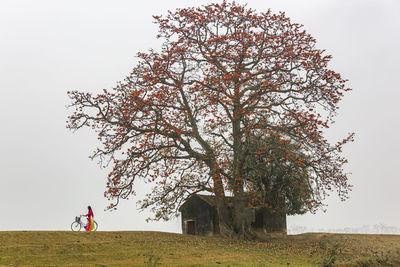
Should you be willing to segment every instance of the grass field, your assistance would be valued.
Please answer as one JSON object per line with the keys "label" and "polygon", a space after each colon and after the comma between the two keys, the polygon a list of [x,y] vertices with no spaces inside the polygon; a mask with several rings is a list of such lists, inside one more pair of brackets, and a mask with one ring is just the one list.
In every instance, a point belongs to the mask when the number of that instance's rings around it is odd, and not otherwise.
{"label": "grass field", "polygon": [[0,232],[0,266],[400,266],[400,235],[365,235],[313,233],[289,236],[283,239],[273,239],[261,242],[257,241],[241,241],[228,239],[193,236],[159,232],[103,232],[21,231],[19,232]]}

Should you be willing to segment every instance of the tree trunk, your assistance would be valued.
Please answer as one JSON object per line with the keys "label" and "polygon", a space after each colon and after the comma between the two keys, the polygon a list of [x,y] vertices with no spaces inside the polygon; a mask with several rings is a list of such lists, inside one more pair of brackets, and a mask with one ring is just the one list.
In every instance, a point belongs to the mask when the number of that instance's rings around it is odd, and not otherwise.
{"label": "tree trunk", "polygon": [[240,239],[251,240],[257,238],[251,225],[255,220],[254,210],[249,208],[247,199],[242,194],[238,194],[234,196],[233,205],[233,231],[234,237]]}
{"label": "tree trunk", "polygon": [[221,178],[215,170],[216,169],[212,169],[211,176],[213,177],[215,198],[216,202],[217,218],[216,232],[220,235],[224,237],[232,237],[232,224],[231,215],[229,210],[226,204],[224,187]]}
{"label": "tree trunk", "polygon": [[271,191],[268,197],[268,203],[271,208],[266,208],[265,221],[265,228],[268,233],[281,233],[286,235],[287,231],[286,216],[286,209],[285,198],[279,190]]}
{"label": "tree trunk", "polygon": [[217,199],[217,210],[218,218],[217,223],[218,221],[217,228],[217,233],[223,237],[227,237],[229,238],[233,237],[232,218],[231,220],[232,216],[231,213],[225,203],[224,199],[222,199],[222,201]]}

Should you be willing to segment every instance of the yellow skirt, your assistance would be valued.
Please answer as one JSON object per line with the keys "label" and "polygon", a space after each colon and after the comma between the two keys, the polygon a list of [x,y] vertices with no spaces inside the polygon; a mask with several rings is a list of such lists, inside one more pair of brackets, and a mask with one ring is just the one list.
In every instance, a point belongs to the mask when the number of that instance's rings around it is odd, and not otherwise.
{"label": "yellow skirt", "polygon": [[95,231],[95,229],[94,220],[92,216],[90,219],[90,231]]}

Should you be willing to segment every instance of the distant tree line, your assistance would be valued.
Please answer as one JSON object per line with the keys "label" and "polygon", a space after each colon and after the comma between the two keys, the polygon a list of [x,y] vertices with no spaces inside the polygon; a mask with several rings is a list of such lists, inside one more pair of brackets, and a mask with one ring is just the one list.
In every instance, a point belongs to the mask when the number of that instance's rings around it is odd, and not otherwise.
{"label": "distant tree line", "polygon": [[309,232],[316,232],[339,233],[348,233],[371,234],[400,234],[400,227],[392,226],[380,223],[381,224],[367,225],[363,225],[359,227],[330,228],[328,229],[322,228],[311,228],[304,226],[297,225],[293,225],[288,227],[288,234],[299,234]]}

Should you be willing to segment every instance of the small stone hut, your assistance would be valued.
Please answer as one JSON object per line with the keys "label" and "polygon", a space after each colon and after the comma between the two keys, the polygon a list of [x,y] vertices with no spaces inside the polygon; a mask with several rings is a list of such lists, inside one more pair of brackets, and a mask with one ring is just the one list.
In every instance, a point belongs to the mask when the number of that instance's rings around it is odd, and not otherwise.
{"label": "small stone hut", "polygon": [[[181,213],[182,223],[182,233],[187,234],[207,236],[219,235],[218,222],[218,216],[216,206],[215,196],[207,195],[195,194],[184,202],[179,209]],[[256,233],[273,234],[286,235],[287,231],[286,218],[286,214],[284,210],[272,213],[266,207],[256,208],[249,207],[244,212],[248,213],[248,217],[251,224]],[[233,205],[233,197],[225,197],[227,207],[231,212]]]}

